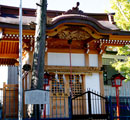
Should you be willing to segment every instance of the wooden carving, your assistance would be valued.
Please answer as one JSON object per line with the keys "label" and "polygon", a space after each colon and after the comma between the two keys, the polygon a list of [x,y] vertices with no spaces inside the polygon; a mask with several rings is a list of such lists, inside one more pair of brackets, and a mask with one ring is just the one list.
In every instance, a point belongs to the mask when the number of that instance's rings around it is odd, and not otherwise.
{"label": "wooden carving", "polygon": [[74,31],[69,30],[65,30],[63,31],[62,31],[58,33],[58,37],[61,39],[72,40],[85,40],[89,38],[90,38],[90,36],[87,32],[79,30],[72,30]]}

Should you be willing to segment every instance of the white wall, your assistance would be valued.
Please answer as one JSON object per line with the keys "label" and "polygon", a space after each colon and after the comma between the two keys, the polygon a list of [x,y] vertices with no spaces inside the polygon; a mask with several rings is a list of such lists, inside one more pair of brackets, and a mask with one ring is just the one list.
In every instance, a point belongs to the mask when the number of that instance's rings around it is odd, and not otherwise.
{"label": "white wall", "polygon": [[89,54],[89,66],[94,67],[98,67],[98,55],[96,54]]}
{"label": "white wall", "polygon": [[97,92],[100,92],[100,86],[99,73],[92,73],[92,76],[88,75],[90,76],[86,75],[85,77],[85,81],[86,91],[88,91],[86,90],[90,88],[90,90],[93,90]]}
{"label": "white wall", "polygon": [[8,66],[8,80],[7,84],[18,84],[18,67],[14,66]]}
{"label": "white wall", "polygon": [[[70,66],[70,58],[69,53],[48,53],[48,65],[52,65],[63,66]],[[71,54],[71,60],[72,66],[85,66],[85,58],[84,54]]]}
{"label": "white wall", "polygon": [[0,66],[0,88],[3,88],[3,82],[6,82],[7,84],[8,76],[8,67],[6,66]]}
{"label": "white wall", "polygon": [[[93,73],[92,76],[85,75],[87,76],[85,76],[85,80],[86,92],[90,87],[90,91],[94,90],[92,91],[96,92],[95,91],[99,93],[100,93],[100,86],[99,73]],[[95,99],[92,99],[91,103],[92,109],[91,110],[93,111],[90,111],[94,114],[101,113],[101,102],[99,97],[95,96],[94,97],[91,93],[91,98],[95,97],[93,98]],[[88,106],[88,102],[89,101],[86,101],[86,106]],[[88,98],[87,99],[88,96],[86,96],[86,99],[88,100]],[[87,115],[88,113],[88,108],[87,110]],[[98,105],[98,107],[95,107],[96,106]],[[97,100],[93,100],[96,99],[97,98]],[[98,108],[98,111],[97,109]]]}

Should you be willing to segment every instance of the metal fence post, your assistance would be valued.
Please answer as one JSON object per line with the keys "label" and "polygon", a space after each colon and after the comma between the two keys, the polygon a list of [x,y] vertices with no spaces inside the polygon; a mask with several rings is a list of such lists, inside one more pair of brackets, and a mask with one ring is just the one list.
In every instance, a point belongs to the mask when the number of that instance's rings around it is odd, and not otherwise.
{"label": "metal fence post", "polygon": [[88,110],[90,117],[92,113],[91,110],[91,94],[90,93],[92,92],[88,91]]}
{"label": "metal fence post", "polygon": [[72,100],[71,96],[68,97],[68,101],[69,105],[68,103],[69,107],[69,118],[72,119]]}
{"label": "metal fence post", "polygon": [[109,102],[110,106],[109,104],[110,108],[110,120],[113,120],[113,114],[112,103],[112,99],[110,95],[109,98]]}
{"label": "metal fence post", "polygon": [[106,106],[106,113],[108,116],[109,119],[110,117],[110,113],[109,104],[109,100],[107,96],[106,98],[106,104],[105,102]]}

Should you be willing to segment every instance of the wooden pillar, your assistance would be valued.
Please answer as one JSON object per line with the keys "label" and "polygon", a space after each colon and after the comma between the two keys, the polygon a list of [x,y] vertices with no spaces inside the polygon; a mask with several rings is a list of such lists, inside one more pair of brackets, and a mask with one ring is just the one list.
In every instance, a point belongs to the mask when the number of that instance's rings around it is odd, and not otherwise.
{"label": "wooden pillar", "polygon": [[98,67],[102,67],[102,54],[98,54]]}
{"label": "wooden pillar", "polygon": [[45,52],[45,65],[48,65],[48,52]]}
{"label": "wooden pillar", "polygon": [[[84,115],[85,114],[86,114],[87,109],[86,106],[87,106],[86,103],[87,105],[86,100],[86,96],[84,94],[82,99],[84,100],[82,100],[83,104],[83,111],[82,109]],[[83,93],[86,92],[85,83],[85,75],[83,75],[83,84],[82,82],[83,86]]]}
{"label": "wooden pillar", "polygon": [[89,66],[89,54],[85,53],[85,66]]}
{"label": "wooden pillar", "polygon": [[[87,50],[85,56],[85,65],[91,67],[97,67],[101,68],[102,66],[102,55],[101,50],[102,52],[101,47],[102,46],[98,43],[94,42],[94,40],[88,43],[88,45]],[[103,72],[100,72],[99,70],[98,75],[99,73],[99,79],[98,77],[99,81],[100,89],[97,91],[100,92],[104,95],[104,85],[103,76]],[[88,84],[85,84],[86,88],[88,88],[87,85]],[[93,75],[95,73],[92,73],[92,77]],[[93,55],[97,55],[97,57],[95,56]],[[90,58],[89,57],[91,57],[91,61]],[[98,64],[95,63],[96,61],[97,63]],[[91,55],[93,56],[90,56]]]}
{"label": "wooden pillar", "polygon": [[[100,84],[100,92],[103,96],[104,94],[104,86],[103,73],[102,71],[99,72]],[[101,69],[102,65],[102,54],[98,54],[98,59],[99,63],[98,67],[100,67]]]}
{"label": "wooden pillar", "polygon": [[[29,54],[29,63],[32,67],[33,61],[33,51],[30,51]],[[29,72],[29,83],[28,87],[30,90],[31,86],[31,80],[32,76],[32,72],[33,71]]]}

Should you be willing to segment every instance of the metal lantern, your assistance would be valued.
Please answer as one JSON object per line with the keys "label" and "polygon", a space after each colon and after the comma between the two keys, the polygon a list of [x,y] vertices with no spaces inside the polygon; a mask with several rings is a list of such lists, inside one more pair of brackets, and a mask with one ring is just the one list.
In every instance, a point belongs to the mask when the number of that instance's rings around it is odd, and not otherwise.
{"label": "metal lantern", "polygon": [[45,90],[48,85],[49,87],[49,82],[51,78],[49,77],[51,77],[49,73],[45,72],[47,73],[44,73],[44,88]]}
{"label": "metal lantern", "polygon": [[112,84],[112,87],[121,87],[122,85],[122,81],[127,78],[124,77],[120,74],[115,74],[117,75],[113,75],[111,80]]}
{"label": "metal lantern", "polygon": [[111,80],[112,82],[112,87],[115,87],[116,89],[116,98],[117,106],[116,110],[118,119],[116,120],[119,120],[120,112],[119,98],[119,87],[123,86],[122,85],[122,81],[127,78],[124,77],[120,74],[116,74],[114,75],[113,75]]}

